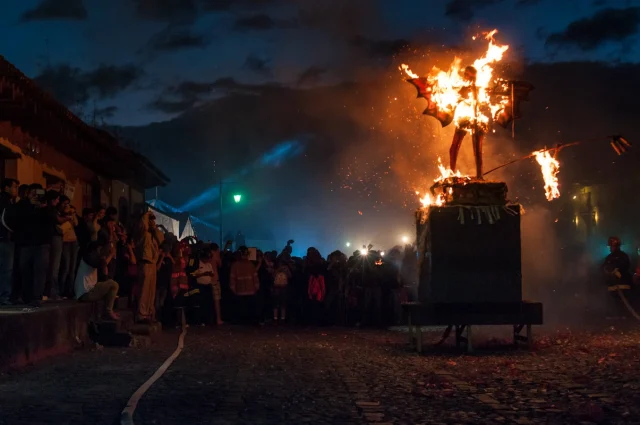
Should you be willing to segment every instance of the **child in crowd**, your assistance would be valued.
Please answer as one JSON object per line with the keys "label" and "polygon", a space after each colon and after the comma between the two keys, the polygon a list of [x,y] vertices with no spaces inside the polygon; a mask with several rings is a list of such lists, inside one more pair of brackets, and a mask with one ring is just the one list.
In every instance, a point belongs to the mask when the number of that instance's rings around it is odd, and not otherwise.
{"label": "child in crowd", "polygon": [[292,276],[291,271],[287,263],[281,260],[278,264],[275,274],[273,290],[273,319],[276,324],[278,321],[285,322],[286,318],[286,307],[288,292],[287,290],[289,281]]}

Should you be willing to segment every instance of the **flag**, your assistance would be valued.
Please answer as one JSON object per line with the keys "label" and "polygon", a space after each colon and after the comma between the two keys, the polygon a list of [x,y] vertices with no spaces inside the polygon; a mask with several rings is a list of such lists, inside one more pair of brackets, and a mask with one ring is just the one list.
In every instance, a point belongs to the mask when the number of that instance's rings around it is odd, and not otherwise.
{"label": "flag", "polygon": [[504,128],[505,128],[515,119],[520,119],[522,116],[520,110],[520,106],[521,102],[529,100],[529,93],[535,88],[532,84],[522,81],[506,81],[497,86],[493,91],[494,96],[507,100],[503,109],[499,110],[496,114],[494,121]]}

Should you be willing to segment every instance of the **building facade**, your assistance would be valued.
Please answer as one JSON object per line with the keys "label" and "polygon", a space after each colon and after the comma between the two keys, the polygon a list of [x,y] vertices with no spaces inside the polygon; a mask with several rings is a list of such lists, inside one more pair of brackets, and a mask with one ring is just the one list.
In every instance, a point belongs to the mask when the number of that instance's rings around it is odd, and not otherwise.
{"label": "building facade", "polygon": [[144,189],[167,185],[170,179],[143,156],[119,145],[115,137],[105,131],[89,126],[50,96],[0,55],[0,177],[16,178],[22,184],[41,183],[45,188],[58,190],[70,197],[77,210],[109,205],[118,208],[121,220],[126,221],[133,212],[144,209]]}

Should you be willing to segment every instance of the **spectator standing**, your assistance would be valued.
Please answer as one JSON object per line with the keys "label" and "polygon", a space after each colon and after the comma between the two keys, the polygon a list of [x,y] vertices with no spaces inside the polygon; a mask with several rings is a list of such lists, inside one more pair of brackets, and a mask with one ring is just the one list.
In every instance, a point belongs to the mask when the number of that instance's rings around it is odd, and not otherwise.
{"label": "spectator standing", "polygon": [[[110,248],[117,248],[118,243],[117,227],[117,223],[114,219],[110,217],[106,217],[103,221],[103,223],[99,232],[99,239],[106,241]],[[109,264],[108,273],[112,278],[116,276],[117,270],[117,261],[113,261]],[[117,255],[117,249],[116,250],[116,257]]]}
{"label": "spectator standing", "polygon": [[155,309],[159,317],[163,319],[162,322],[164,323],[167,316],[163,310],[166,302],[170,287],[174,260],[171,254],[172,247],[166,240],[161,246],[159,250],[159,256],[157,264],[156,303]]}
{"label": "spectator standing", "polygon": [[87,226],[89,234],[90,240],[92,242],[98,241],[98,235],[101,229],[101,222],[105,216],[105,207],[99,207],[94,213],[91,221],[87,221]]}
{"label": "spectator standing", "polygon": [[222,267],[222,261],[220,247],[214,243],[210,245],[212,249],[211,254],[211,261],[213,274],[212,281],[212,289],[213,301],[215,309],[216,321],[217,325],[223,325],[221,308],[222,290],[220,276],[220,270]]}
{"label": "spectator standing", "polygon": [[292,273],[288,263],[285,261],[279,261],[275,273],[275,277],[273,287],[273,320],[277,323],[279,319],[283,324],[286,320],[286,313],[289,281],[292,279]]}
{"label": "spectator standing", "polygon": [[156,279],[157,275],[156,266],[158,258],[159,249],[157,240],[154,236],[155,231],[151,222],[155,222],[155,218],[151,212],[146,212],[141,219],[138,228],[138,234],[136,237],[136,245],[137,249],[136,256],[138,260],[138,282],[140,289],[140,294],[138,302],[138,321],[150,322],[154,320],[155,314]]}
{"label": "spectator standing", "polygon": [[254,266],[249,259],[249,252],[246,246],[242,246],[239,250],[240,258],[232,264],[230,272],[230,288],[233,294],[235,294],[237,303],[237,311],[241,320],[256,324],[258,323],[258,315],[260,312],[257,305],[256,294],[259,289],[259,281],[257,272]]}
{"label": "spectator standing", "polygon": [[213,312],[214,290],[213,284],[214,280],[214,275],[211,251],[204,250],[199,253],[199,261],[198,268],[192,275],[196,280],[196,284],[194,289],[198,290],[200,294],[200,316],[198,321],[203,325],[212,323],[213,319]]}
{"label": "spectator standing", "polygon": [[304,261],[304,267],[303,267],[307,289],[307,306],[306,311],[307,315],[306,319],[308,323],[320,324],[324,324],[324,301],[326,294],[326,286],[324,276],[326,272],[326,266],[322,257],[316,248],[310,247],[307,251],[307,255]]}
{"label": "spectator standing", "polygon": [[19,201],[16,207],[17,220],[16,233],[16,241],[20,244],[19,263],[20,273],[25,302],[34,307],[39,307],[41,304],[47,276],[47,270],[49,262],[51,237],[51,230],[54,224],[51,215],[47,213],[46,206],[44,202],[45,191],[39,183],[30,185],[25,198]]}
{"label": "spectator standing", "polygon": [[3,179],[1,184],[0,203],[1,224],[0,227],[0,306],[12,304],[10,300],[13,283],[13,271],[15,247],[12,236],[12,232],[14,225],[14,213],[13,209],[17,198],[19,182],[14,179]]}
{"label": "spectator standing", "polygon": [[62,224],[70,221],[70,217],[63,211],[70,206],[70,202],[69,198],[65,196],[61,197],[58,191],[48,191],[46,194],[46,211],[50,218],[52,225],[48,232],[51,238],[50,243],[51,248],[47,280],[45,294],[53,299],[58,299],[61,292],[61,287],[59,279],[63,247],[63,235]]}
{"label": "spectator standing", "polygon": [[[78,241],[75,230],[78,226],[78,217],[73,206],[67,205],[62,213],[70,219],[61,225],[63,246],[62,251],[62,256],[60,268],[60,295],[64,298],[73,298],[74,285],[78,251]],[[63,197],[63,204],[69,198]]]}
{"label": "spectator standing", "polygon": [[117,283],[111,279],[100,279],[99,270],[105,270],[115,255],[115,248],[111,248],[106,241],[91,242],[80,264],[75,282],[75,290],[76,298],[81,301],[94,301],[105,300],[105,313],[107,317],[113,320],[118,320],[119,316],[113,311],[114,304],[119,287]]}

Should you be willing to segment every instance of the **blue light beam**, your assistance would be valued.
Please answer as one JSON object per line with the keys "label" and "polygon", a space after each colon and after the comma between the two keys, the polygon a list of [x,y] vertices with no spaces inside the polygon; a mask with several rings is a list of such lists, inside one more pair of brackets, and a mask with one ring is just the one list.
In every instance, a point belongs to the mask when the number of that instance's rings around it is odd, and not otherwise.
{"label": "blue light beam", "polygon": [[[291,140],[283,141],[265,153],[250,165],[242,168],[239,172],[227,177],[230,180],[238,179],[247,175],[252,172],[262,168],[278,168],[288,160],[298,156],[304,152],[304,144],[300,141],[295,139]],[[219,187],[216,185],[210,187],[203,192],[188,201],[179,208],[182,210],[196,210],[204,205],[212,202],[220,196],[219,191]]]}

